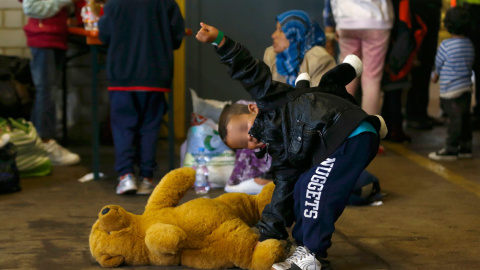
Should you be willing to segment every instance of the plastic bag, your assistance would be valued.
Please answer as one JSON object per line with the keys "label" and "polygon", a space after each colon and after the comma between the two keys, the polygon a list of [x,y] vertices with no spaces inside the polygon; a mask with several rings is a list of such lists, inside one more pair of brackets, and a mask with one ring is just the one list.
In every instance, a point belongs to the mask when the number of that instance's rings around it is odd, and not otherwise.
{"label": "plastic bag", "polygon": [[36,130],[32,123],[23,119],[17,119],[17,120],[10,118],[8,120],[0,117],[0,135],[7,134],[10,136],[10,142],[14,144],[17,150],[16,163],[21,177],[24,178],[38,176],[42,176],[50,174],[52,167],[51,162],[41,140],[37,134]]}
{"label": "plastic bag", "polygon": [[191,126],[187,135],[187,147],[185,156],[183,162],[183,166],[187,167],[191,167],[195,164],[194,156],[197,152],[199,148],[204,148],[205,153],[209,159],[207,166],[209,173],[209,179],[212,188],[217,188],[224,187],[233,170],[235,163],[235,152],[226,146],[222,141],[217,131],[218,127],[214,121],[193,112]]}
{"label": "plastic bag", "polygon": [[0,141],[0,194],[7,193],[15,192],[21,190],[19,172],[15,161],[16,155],[16,151],[15,147],[12,143],[8,142],[9,139],[9,135],[3,135]]}

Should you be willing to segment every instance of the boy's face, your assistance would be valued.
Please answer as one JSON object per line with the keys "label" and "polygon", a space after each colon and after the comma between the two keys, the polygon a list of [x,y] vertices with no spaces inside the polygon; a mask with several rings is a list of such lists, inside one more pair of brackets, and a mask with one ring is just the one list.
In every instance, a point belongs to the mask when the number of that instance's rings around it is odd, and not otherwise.
{"label": "boy's face", "polygon": [[280,53],[282,52],[290,46],[289,40],[286,38],[285,34],[282,30],[281,25],[278,21],[276,27],[276,29],[271,36],[273,41],[273,49],[275,53]]}
{"label": "boy's face", "polygon": [[227,125],[227,136],[225,142],[230,148],[237,149],[255,149],[259,148],[265,144],[248,134],[249,131],[255,120],[258,113],[258,107],[254,104],[249,104],[248,107],[250,112],[249,114],[233,115]]}

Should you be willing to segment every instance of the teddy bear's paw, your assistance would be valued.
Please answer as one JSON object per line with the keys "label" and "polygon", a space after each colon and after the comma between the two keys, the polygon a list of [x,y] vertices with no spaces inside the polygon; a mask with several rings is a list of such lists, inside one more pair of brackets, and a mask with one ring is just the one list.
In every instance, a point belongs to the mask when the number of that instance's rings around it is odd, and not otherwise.
{"label": "teddy bear's paw", "polygon": [[285,252],[284,245],[282,245],[281,241],[274,239],[269,239],[259,243],[256,247],[253,254],[251,264],[249,269],[254,270],[269,270],[274,263],[278,262],[283,260],[285,256]]}

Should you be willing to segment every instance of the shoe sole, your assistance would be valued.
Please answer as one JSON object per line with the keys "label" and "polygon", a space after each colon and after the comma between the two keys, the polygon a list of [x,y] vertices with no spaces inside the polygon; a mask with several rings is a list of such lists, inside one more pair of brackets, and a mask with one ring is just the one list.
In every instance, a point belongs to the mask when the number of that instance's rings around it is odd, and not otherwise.
{"label": "shoe sole", "polygon": [[117,192],[116,194],[121,195],[129,195],[136,194],[137,192],[137,190],[135,189],[130,189],[132,190],[127,190],[122,192],[122,193]]}
{"label": "shoe sole", "polygon": [[471,154],[458,154],[458,158],[461,159],[472,159],[473,157],[473,155]]}
{"label": "shoe sole", "polygon": [[150,191],[137,191],[136,194],[139,195],[150,195],[153,191],[154,190]]}
{"label": "shoe sole", "polygon": [[80,160],[77,160],[73,161],[60,163],[52,162],[52,166],[67,166],[74,165],[80,163]]}
{"label": "shoe sole", "polygon": [[441,156],[433,155],[429,155],[428,157],[433,160],[438,161],[454,161],[458,160],[458,157],[456,156]]}

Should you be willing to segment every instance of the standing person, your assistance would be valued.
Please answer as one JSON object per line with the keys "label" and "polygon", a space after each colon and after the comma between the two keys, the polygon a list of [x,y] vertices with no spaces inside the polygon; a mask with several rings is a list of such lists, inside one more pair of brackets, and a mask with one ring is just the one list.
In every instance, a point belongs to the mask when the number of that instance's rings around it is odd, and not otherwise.
{"label": "standing person", "polygon": [[336,66],[335,59],[322,47],[325,43],[325,35],[316,21],[311,21],[307,13],[300,10],[291,10],[281,14],[276,17],[276,29],[271,36],[273,44],[265,50],[263,60],[269,66],[272,73],[272,79],[276,81],[286,82],[293,86],[298,75],[302,73],[308,73],[311,79],[311,84],[315,86],[319,84],[321,78],[327,71]]}
{"label": "standing person", "polygon": [[295,88],[289,84],[273,81],[270,69],[264,63],[253,58],[245,47],[229,38],[214,27],[202,23],[196,37],[200,42],[214,44],[221,61],[229,67],[229,73],[232,78],[238,79],[257,103],[246,105],[248,112],[233,113],[227,109],[223,110],[219,120],[219,134],[226,145],[233,149],[259,149],[258,156],[271,154],[275,186],[271,202],[263,211],[261,221],[257,224],[260,234],[259,242],[270,238],[286,239],[289,235],[285,228],[296,222],[292,235],[298,245],[293,255],[284,262],[273,265],[273,269],[328,269],[327,250],[330,246],[335,222],[343,212],[349,196],[358,178],[377,153],[380,138],[386,134],[385,125],[381,117],[370,116],[357,105],[354,99],[345,89],[345,85],[361,74],[362,67],[360,59],[353,55],[346,57],[345,62],[332,69],[323,76],[319,86],[309,88],[308,74],[302,74],[298,77]]}
{"label": "standing person", "polygon": [[[184,20],[178,6],[174,0],[146,0],[142,1],[120,0],[109,0],[104,7],[104,15],[100,18],[98,23],[100,40],[108,45],[107,62],[107,76],[110,82],[108,86],[111,110],[111,122],[115,153],[115,169],[119,174],[119,183],[116,190],[117,194],[149,194],[154,190],[153,174],[156,163],[156,146],[162,119],[167,109],[164,93],[171,91],[173,75],[173,51],[179,48],[185,34]],[[140,186],[137,191],[136,177],[134,175],[134,167],[137,155],[138,159]]]}
{"label": "standing person", "polygon": [[35,99],[31,117],[31,121],[35,127],[53,165],[72,165],[80,162],[80,158],[78,154],[73,153],[58,144],[54,138],[56,133],[56,108],[53,96],[60,92],[61,74],[67,48],[67,38],[68,34],[67,21],[69,14],[69,8],[73,8],[72,3],[78,0],[23,0],[23,11],[29,18],[27,23],[24,28],[27,40],[27,44],[30,49],[32,57],[30,63],[31,73],[35,88]]}
{"label": "standing person", "polygon": [[442,0],[410,0],[410,4],[413,14],[418,15],[427,26],[427,32],[424,38],[417,54],[418,65],[414,66],[411,71],[411,86],[407,93],[407,98],[405,108],[407,127],[414,129],[425,130],[433,129],[433,125],[439,125],[443,123],[438,120],[428,116],[429,90],[432,69],[434,65],[436,51],[438,43],[438,35],[440,27]]}
{"label": "standing person", "polygon": [[451,6],[462,6],[469,12],[471,21],[471,27],[469,32],[467,35],[472,42],[475,49],[475,59],[473,67],[475,78],[475,105],[473,109],[472,119],[473,129],[476,130],[480,130],[480,0],[452,0]]}
{"label": "standing person", "polygon": [[[340,60],[342,61],[347,55],[352,54],[356,55],[363,60],[364,71],[361,77],[362,99],[361,105],[363,110],[370,114],[378,114],[380,110],[381,98],[380,89],[385,57],[389,43],[390,31],[393,25],[394,13],[392,4],[390,0],[326,0],[324,15],[324,22],[327,36],[332,36],[334,30],[336,30],[340,51]],[[351,94],[355,96],[359,83],[358,79],[347,85],[347,91]]]}
{"label": "standing person", "polygon": [[470,111],[472,87],[471,77],[475,54],[474,48],[467,35],[470,25],[470,20],[468,11],[460,7],[455,7],[448,10],[445,16],[444,23],[448,31],[452,36],[441,43],[437,52],[435,62],[435,72],[431,82],[436,82],[440,79],[440,94],[441,104],[449,120],[448,127],[448,134],[445,148],[429,154],[429,158],[436,160],[455,160],[458,158],[472,158],[472,131],[470,115]]}

